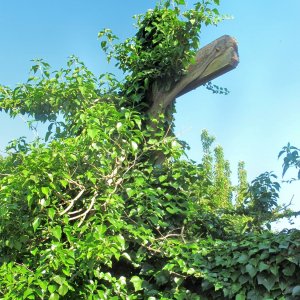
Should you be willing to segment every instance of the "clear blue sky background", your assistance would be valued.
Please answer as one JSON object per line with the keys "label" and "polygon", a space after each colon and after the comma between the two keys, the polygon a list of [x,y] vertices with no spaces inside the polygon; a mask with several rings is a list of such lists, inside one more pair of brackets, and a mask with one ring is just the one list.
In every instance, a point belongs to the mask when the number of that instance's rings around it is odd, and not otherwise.
{"label": "clear blue sky background", "polygon": [[[229,1],[223,0],[219,8],[221,12],[232,15],[235,19],[225,21],[217,27],[203,28],[201,42],[202,46],[224,34],[232,35],[238,40],[240,57],[240,63],[237,69],[217,79],[214,83],[228,88],[231,92],[228,96],[214,95],[202,87],[177,100],[176,130],[179,137],[187,141],[191,146],[190,157],[197,161],[201,159],[200,132],[205,128],[217,138],[217,142],[224,147],[226,157],[231,163],[234,173],[239,160],[245,161],[250,181],[264,171],[274,171],[281,175],[281,161],[277,161],[277,155],[281,148],[289,142],[300,147],[300,38],[299,34],[300,22],[299,14],[300,8],[300,0],[281,1],[277,0]],[[122,39],[135,34],[132,16],[154,6],[155,1],[143,0],[119,0],[109,1],[83,0],[22,1],[12,0],[8,1],[0,0],[0,83],[11,86],[26,80],[31,64],[30,59],[43,58],[55,68],[65,65],[69,55],[76,54],[96,75],[113,69],[108,67],[100,50],[97,34],[104,27],[110,28]],[[4,114],[0,113],[0,148],[3,149],[9,140],[24,135],[32,139],[33,133],[28,131],[23,120],[19,118],[12,121]],[[281,202],[288,202],[294,193],[294,208],[300,210],[300,183],[294,183],[283,188],[281,195]],[[188,0],[189,5],[194,2]]]}

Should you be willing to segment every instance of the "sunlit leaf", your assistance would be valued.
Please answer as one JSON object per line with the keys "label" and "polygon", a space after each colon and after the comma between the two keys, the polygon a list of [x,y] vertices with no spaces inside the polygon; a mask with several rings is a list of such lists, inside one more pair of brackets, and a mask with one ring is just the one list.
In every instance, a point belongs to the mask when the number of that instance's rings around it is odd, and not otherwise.
{"label": "sunlit leaf", "polygon": [[133,276],[130,280],[131,284],[132,282],[134,286],[134,289],[136,292],[141,290],[143,289],[142,287],[143,281],[140,277],[136,276]]}

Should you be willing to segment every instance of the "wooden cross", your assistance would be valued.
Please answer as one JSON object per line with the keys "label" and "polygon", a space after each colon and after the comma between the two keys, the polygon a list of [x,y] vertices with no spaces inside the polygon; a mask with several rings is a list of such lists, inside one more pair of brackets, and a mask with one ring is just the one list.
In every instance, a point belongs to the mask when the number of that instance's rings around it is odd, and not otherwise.
{"label": "wooden cross", "polygon": [[236,40],[228,35],[225,35],[207,45],[198,51],[196,57],[196,63],[190,66],[187,73],[178,81],[173,86],[170,91],[165,91],[161,84],[153,84],[150,99],[149,99],[152,104],[148,112],[151,116],[156,117],[160,114],[165,112],[169,105],[178,97],[187,93],[192,90],[233,69],[237,66],[239,62],[238,49]]}

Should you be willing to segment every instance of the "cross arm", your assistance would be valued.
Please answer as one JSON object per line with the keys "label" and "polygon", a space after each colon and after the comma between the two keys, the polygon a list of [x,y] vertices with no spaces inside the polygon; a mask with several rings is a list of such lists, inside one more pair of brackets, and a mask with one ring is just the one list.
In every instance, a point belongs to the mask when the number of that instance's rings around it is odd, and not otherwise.
{"label": "cross arm", "polygon": [[187,93],[192,90],[225,73],[235,68],[239,62],[237,43],[235,39],[227,35],[221,37],[202,48],[197,53],[196,58],[196,62],[189,67],[186,74],[177,82],[173,86],[168,92],[164,91],[163,87],[157,85],[153,85],[152,90],[152,95],[151,99],[152,105],[148,112],[151,116],[156,116],[160,113],[164,113],[167,107],[178,97]]}

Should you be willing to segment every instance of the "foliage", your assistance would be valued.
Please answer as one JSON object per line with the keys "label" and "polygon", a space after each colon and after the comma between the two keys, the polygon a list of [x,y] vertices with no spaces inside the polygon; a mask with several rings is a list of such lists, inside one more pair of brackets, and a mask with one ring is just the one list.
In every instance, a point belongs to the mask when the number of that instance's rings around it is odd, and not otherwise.
{"label": "foliage", "polygon": [[[298,275],[300,259],[299,253],[300,239],[299,230],[274,234],[270,232],[265,232],[260,235],[254,234],[247,234],[240,238],[234,240],[224,241],[205,241],[202,245],[202,250],[190,247],[189,251],[183,253],[184,256],[183,261],[187,262],[187,267],[195,275],[198,273],[194,278],[188,277],[185,284],[190,287],[193,291],[203,299],[298,299],[300,294],[299,289],[300,288]],[[176,263],[172,270],[176,271],[180,269],[180,265]]]}
{"label": "foliage", "polygon": [[280,185],[277,181],[273,181],[278,177],[271,172],[265,172],[254,179],[249,187],[247,195],[248,195],[244,202],[245,206],[248,211],[250,207],[251,213],[255,215],[253,225],[261,225],[264,221],[273,220],[269,217],[274,213],[274,208],[278,208],[278,201],[279,195]]}
{"label": "foliage", "polygon": [[[290,145],[290,143],[288,143],[288,145],[284,147],[283,148],[280,152],[278,156],[279,159],[284,153],[285,155],[285,156],[283,160],[283,169],[282,176],[284,176],[289,168],[293,167],[297,169],[298,169],[297,179],[299,180],[300,178],[300,153],[299,155],[300,149],[294,146]],[[292,181],[297,180],[294,178],[290,180]]]}
{"label": "foliage", "polygon": [[[96,78],[76,57],[71,57],[66,68],[52,72],[50,66],[42,60],[37,61],[27,82],[14,88],[0,86],[0,107],[13,117],[25,113],[35,121],[50,122],[45,140],[36,140],[29,144],[24,138],[13,141],[0,161],[0,299],[187,299],[266,299],[270,298],[293,299],[300,294],[296,275],[299,271],[299,231],[275,234],[265,229],[268,223],[284,216],[277,204],[278,186],[271,173],[264,173],[248,186],[243,165],[239,169],[239,186],[233,186],[229,179],[231,171],[220,146],[213,147],[214,139],[204,130],[201,136],[204,154],[201,164],[182,159],[184,148],[175,137],[165,131],[164,116],[150,122],[147,115],[142,113],[150,104],[146,103],[148,88],[156,78],[180,77],[185,71],[195,49],[201,23],[210,24],[219,18],[218,10],[211,7],[211,1],[203,1],[193,9],[182,12],[181,7],[184,1],[178,0],[172,5],[167,1],[138,18],[138,31],[135,37],[113,47],[111,54],[117,59],[119,68],[126,72],[125,82],[119,82],[109,73]],[[107,29],[101,46],[105,49],[116,37]],[[156,157],[162,153],[165,161],[158,165]]]}
{"label": "foliage", "polygon": [[[103,30],[97,35],[101,40],[101,47],[107,54],[108,61],[114,58],[118,67],[127,74],[125,83],[122,89],[123,93],[126,97],[125,101],[126,105],[133,105],[136,109],[145,110],[152,104],[146,100],[149,100],[149,87],[155,82],[163,86],[165,90],[169,90],[173,84],[177,82],[186,71],[188,66],[194,61],[195,54],[199,47],[199,36],[202,25],[215,25],[223,19],[216,8],[211,8],[212,3],[219,4],[218,0],[197,2],[193,9],[183,11],[180,6],[185,5],[185,0],[180,1],[174,1],[173,9],[170,8],[170,1],[163,1],[152,10],[148,10],[145,14],[136,16],[138,29],[137,33],[134,37],[126,39],[123,43],[113,44],[117,37],[108,29]],[[216,93],[229,93],[226,89],[220,88],[209,83],[206,87]]]}
{"label": "foliage", "polygon": [[245,163],[242,161],[238,163],[238,184],[236,188],[237,197],[236,198],[236,205],[237,207],[241,207],[244,201],[245,196],[248,188],[247,176],[247,172],[245,169]]}

